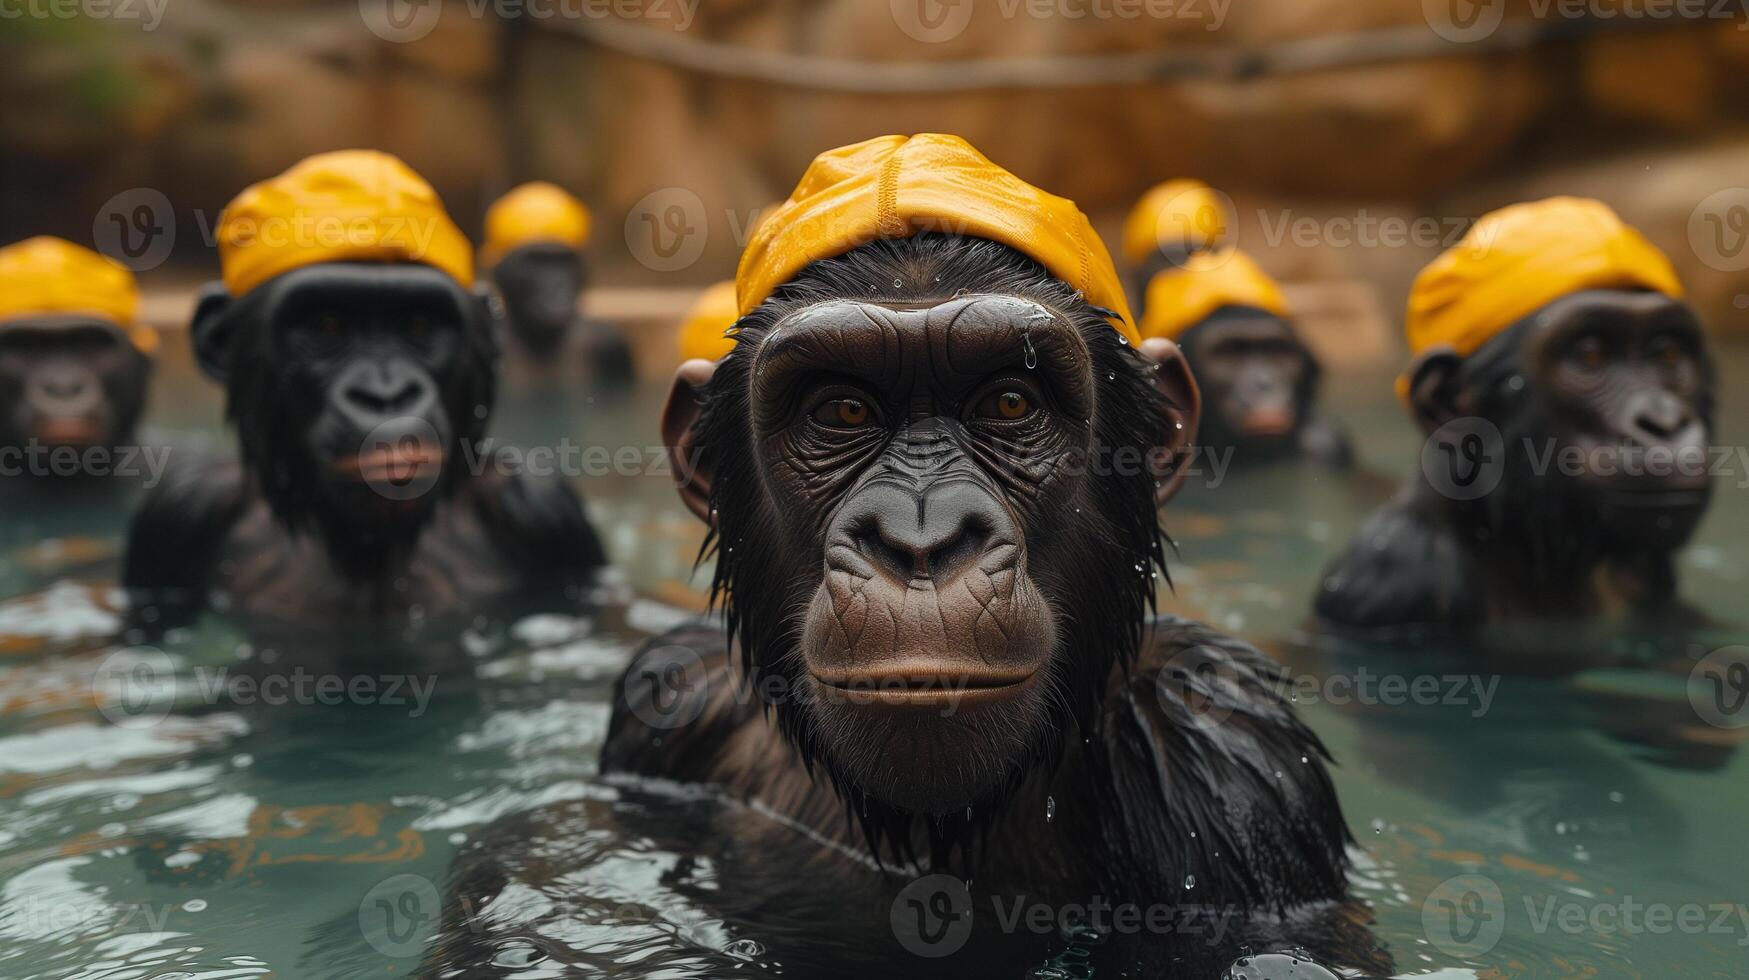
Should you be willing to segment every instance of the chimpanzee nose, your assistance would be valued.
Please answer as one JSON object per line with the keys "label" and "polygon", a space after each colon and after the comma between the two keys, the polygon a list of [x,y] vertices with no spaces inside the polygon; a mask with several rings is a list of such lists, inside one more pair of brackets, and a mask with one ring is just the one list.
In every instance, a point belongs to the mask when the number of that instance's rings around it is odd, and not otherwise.
{"label": "chimpanzee nose", "polygon": [[1642,390],[1631,395],[1626,406],[1628,422],[1626,434],[1644,446],[1663,445],[1688,439],[1678,440],[1678,436],[1688,436],[1686,430],[1699,427],[1698,420],[1687,401],[1666,390]]}
{"label": "chimpanzee nose", "polygon": [[428,413],[436,399],[436,387],[425,370],[403,359],[396,358],[383,361],[356,361],[342,372],[336,387],[340,409],[362,428],[368,429],[384,419],[400,416],[422,416]]}
{"label": "chimpanzee nose", "polygon": [[101,398],[101,388],[96,377],[88,368],[76,363],[49,363],[40,365],[30,374],[27,397],[33,408],[46,415],[65,416],[85,414],[96,407]]}
{"label": "chimpanzee nose", "polygon": [[920,491],[891,485],[879,485],[860,493],[856,512],[848,516],[848,527],[856,549],[883,575],[897,583],[931,583],[938,588],[947,586],[973,567],[988,550],[1007,517],[988,491],[966,480],[956,480]]}

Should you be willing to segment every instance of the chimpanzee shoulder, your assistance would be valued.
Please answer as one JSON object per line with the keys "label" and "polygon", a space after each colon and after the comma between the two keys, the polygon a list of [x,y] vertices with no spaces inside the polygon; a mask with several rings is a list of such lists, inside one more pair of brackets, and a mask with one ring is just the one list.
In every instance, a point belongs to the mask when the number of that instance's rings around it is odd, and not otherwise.
{"label": "chimpanzee shoulder", "polygon": [[146,493],[131,524],[120,583],[129,592],[134,607],[199,605],[209,585],[214,565],[231,532],[250,505],[252,497],[242,463],[234,457],[215,453],[175,454],[160,482]]}
{"label": "chimpanzee shoulder", "polygon": [[519,472],[476,478],[469,494],[476,514],[491,540],[516,566],[530,576],[557,575],[572,577],[587,575],[607,564],[605,551],[587,515],[581,495],[563,480]]}
{"label": "chimpanzee shoulder", "polygon": [[1327,768],[1329,752],[1290,706],[1286,669],[1250,645],[1195,622],[1167,615],[1154,618],[1138,665],[1121,676],[1103,704],[1078,775],[1112,854],[1108,867],[1120,878],[1113,887],[1141,895],[1164,886],[1158,879],[1164,868],[1181,881],[1189,899],[1210,906],[1275,910],[1343,897],[1346,887],[1348,833]]}
{"label": "chimpanzee shoulder", "polygon": [[1429,501],[1426,492],[1412,484],[1366,520],[1342,554],[1325,569],[1314,605],[1318,618],[1328,625],[1351,630],[1384,631],[1419,629],[1454,630],[1479,625],[1486,614],[1486,599],[1472,556],[1459,537],[1445,510]]}

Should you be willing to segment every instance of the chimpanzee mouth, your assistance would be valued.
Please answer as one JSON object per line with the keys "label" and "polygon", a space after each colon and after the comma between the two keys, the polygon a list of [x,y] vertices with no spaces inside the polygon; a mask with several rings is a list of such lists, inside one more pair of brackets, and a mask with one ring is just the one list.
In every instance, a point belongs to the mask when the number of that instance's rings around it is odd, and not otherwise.
{"label": "chimpanzee mouth", "polygon": [[899,707],[936,707],[952,704],[967,705],[1003,701],[1024,693],[1040,674],[1037,670],[994,671],[987,669],[960,669],[946,664],[925,662],[912,665],[896,665],[882,669],[866,669],[840,672],[809,671],[824,698],[856,705],[877,705]]}
{"label": "chimpanzee mouth", "polygon": [[373,484],[399,487],[410,485],[416,481],[430,478],[443,466],[445,455],[441,447],[426,443],[382,446],[366,452],[339,457],[331,463],[331,471],[344,478]]}
{"label": "chimpanzee mouth", "polygon": [[1282,437],[1290,434],[1294,427],[1294,417],[1292,413],[1281,409],[1258,409],[1246,413],[1241,420],[1239,428],[1243,435],[1249,437]]}
{"label": "chimpanzee mouth", "polygon": [[49,445],[82,446],[94,445],[103,441],[105,434],[103,427],[93,420],[82,416],[59,416],[41,419],[35,426],[35,436],[38,441]]}

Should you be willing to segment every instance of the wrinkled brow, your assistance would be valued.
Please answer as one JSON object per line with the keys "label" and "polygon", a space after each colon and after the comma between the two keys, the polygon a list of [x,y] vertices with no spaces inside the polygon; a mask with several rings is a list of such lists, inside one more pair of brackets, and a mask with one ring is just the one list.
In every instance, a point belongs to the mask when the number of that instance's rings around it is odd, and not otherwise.
{"label": "wrinkled brow", "polygon": [[755,364],[756,372],[782,374],[801,369],[836,373],[888,384],[899,374],[901,358],[926,363],[939,380],[978,376],[1004,366],[1048,363],[1047,369],[1084,370],[1089,356],[1078,331],[1066,317],[1030,299],[1002,294],[979,294],[950,299],[934,304],[885,304],[853,300],[834,300],[810,306],[782,318],[763,339]]}

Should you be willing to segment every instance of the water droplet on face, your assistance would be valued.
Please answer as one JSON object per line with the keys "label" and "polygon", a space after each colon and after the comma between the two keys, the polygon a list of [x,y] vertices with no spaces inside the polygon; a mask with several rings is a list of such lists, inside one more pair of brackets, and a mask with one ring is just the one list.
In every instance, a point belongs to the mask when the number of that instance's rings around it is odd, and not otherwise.
{"label": "water droplet on face", "polygon": [[892,287],[896,290],[901,289],[903,285],[901,278],[895,278],[892,283]]}
{"label": "water droplet on face", "polygon": [[1056,805],[1053,797],[1048,796],[1045,808],[1045,816],[1047,823],[1053,822],[1056,811]]}
{"label": "water droplet on face", "polygon": [[1037,354],[1030,337],[1029,329],[1023,336],[1023,341],[1024,359],[1025,367],[1029,370],[1035,369],[1037,365]]}
{"label": "water droplet on face", "polygon": [[1194,874],[1188,874],[1184,880],[1184,889],[1189,890],[1194,889],[1196,882]]}

